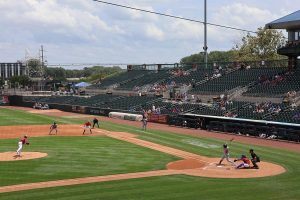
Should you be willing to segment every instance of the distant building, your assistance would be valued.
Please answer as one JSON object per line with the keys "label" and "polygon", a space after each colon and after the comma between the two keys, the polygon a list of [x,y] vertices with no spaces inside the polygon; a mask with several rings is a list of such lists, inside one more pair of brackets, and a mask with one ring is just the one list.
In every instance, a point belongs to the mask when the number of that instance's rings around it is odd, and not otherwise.
{"label": "distant building", "polygon": [[27,75],[27,72],[25,64],[24,66],[21,62],[18,62],[14,63],[0,63],[0,79],[8,79],[14,76]]}
{"label": "distant building", "polygon": [[299,10],[295,12],[280,18],[265,25],[266,28],[273,29],[285,29],[288,33],[288,40],[285,46],[282,47],[277,50],[277,54],[288,56],[289,62],[289,67],[294,69],[297,65],[300,66],[299,60],[300,54],[300,10]]}

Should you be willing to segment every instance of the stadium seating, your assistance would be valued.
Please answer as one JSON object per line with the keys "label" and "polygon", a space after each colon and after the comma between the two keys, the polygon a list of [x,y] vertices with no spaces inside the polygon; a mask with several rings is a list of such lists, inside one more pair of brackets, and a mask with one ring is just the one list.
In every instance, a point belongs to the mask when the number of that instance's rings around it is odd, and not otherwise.
{"label": "stadium seating", "polygon": [[300,73],[300,68],[293,71],[286,71],[283,75],[282,73],[283,80],[281,81],[276,81],[275,77],[271,77],[273,78],[269,81],[265,81],[264,83],[259,83],[243,94],[243,95],[248,96],[270,96],[268,97],[280,96],[280,97],[290,91],[300,91],[300,85],[299,81]]}
{"label": "stadium seating", "polygon": [[233,73],[225,74],[218,78],[215,78],[205,83],[199,85],[194,88],[191,92],[191,93],[200,94],[217,94],[231,90],[238,87],[243,87],[255,82],[258,81],[259,77],[263,75],[267,75],[271,76],[283,71],[283,68],[276,67],[272,68],[262,67],[255,67],[257,68],[243,69],[238,70],[231,72]]}
{"label": "stadium seating", "polygon": [[148,71],[143,77],[135,78],[132,79],[126,82],[121,83],[119,87],[115,89],[122,90],[132,90],[136,87],[141,87],[148,84],[153,84],[157,82],[158,81],[162,81],[166,79],[170,76],[170,71],[168,70],[163,70],[159,71]]}
{"label": "stadium seating", "polygon": [[149,73],[149,71],[143,70],[134,70],[126,72],[119,73],[119,74],[108,77],[102,80],[101,83],[87,87],[90,88],[94,89],[98,88],[101,89],[105,89],[113,85],[122,83],[123,81],[124,83],[126,82],[143,77],[145,74]]}

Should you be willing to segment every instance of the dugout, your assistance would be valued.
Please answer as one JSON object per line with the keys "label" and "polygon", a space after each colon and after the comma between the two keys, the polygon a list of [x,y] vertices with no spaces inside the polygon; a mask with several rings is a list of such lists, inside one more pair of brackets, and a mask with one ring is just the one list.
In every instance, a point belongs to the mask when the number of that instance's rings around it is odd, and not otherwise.
{"label": "dugout", "polygon": [[279,122],[268,121],[262,120],[256,120],[236,118],[233,118],[218,116],[202,115],[190,114],[182,114],[184,115],[170,116],[168,123],[170,125],[191,128],[195,128],[206,129],[210,131],[216,131],[234,134],[272,139],[293,141],[296,142],[300,142],[300,124],[296,124]]}

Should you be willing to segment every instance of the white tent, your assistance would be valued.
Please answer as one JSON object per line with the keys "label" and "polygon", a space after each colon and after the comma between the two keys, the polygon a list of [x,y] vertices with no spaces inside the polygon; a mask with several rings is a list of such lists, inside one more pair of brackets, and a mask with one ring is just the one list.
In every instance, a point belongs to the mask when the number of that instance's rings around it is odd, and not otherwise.
{"label": "white tent", "polygon": [[80,87],[78,88],[82,87],[86,87],[92,85],[90,84],[85,82],[82,82],[75,84],[75,87]]}

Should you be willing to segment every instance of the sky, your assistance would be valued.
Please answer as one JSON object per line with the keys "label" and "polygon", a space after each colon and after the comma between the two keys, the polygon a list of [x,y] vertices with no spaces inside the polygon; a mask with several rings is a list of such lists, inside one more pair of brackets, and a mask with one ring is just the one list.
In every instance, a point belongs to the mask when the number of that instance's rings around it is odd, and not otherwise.
{"label": "sky", "polygon": [[[43,45],[45,58],[49,64],[92,63],[115,64],[119,63],[128,64],[159,63],[174,63],[179,62],[181,58],[202,51],[203,45],[203,24],[168,18],[98,3],[92,0],[0,0],[0,62],[14,62],[25,59],[26,55],[34,57],[38,56],[41,45]],[[300,4],[300,0],[207,0],[207,22],[236,27],[254,31],[268,23],[292,12],[296,11],[296,1]],[[204,21],[204,0],[107,0],[108,2],[126,5],[138,8]],[[230,50],[246,33],[212,26],[208,26],[208,51],[219,50]]]}

